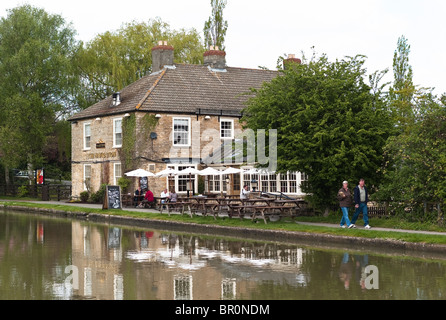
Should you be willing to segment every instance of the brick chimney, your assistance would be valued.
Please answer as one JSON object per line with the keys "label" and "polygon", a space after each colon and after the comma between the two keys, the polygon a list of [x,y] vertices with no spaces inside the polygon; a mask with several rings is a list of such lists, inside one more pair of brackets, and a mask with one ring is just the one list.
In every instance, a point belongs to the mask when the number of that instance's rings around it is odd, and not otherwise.
{"label": "brick chimney", "polygon": [[287,58],[288,59],[284,59],[283,64],[284,70],[290,69],[288,68],[293,64],[300,64],[302,63],[301,59],[296,58],[295,55],[296,54],[289,54]]}
{"label": "brick chimney", "polygon": [[218,47],[215,47],[215,49],[212,45],[209,50],[204,53],[204,65],[209,67],[213,69],[225,70],[226,68],[226,52],[221,50],[220,51]]}
{"label": "brick chimney", "polygon": [[167,44],[167,41],[159,41],[158,46],[153,47],[152,50],[152,74],[161,70],[166,66],[172,66],[174,63],[174,47],[171,46]]}

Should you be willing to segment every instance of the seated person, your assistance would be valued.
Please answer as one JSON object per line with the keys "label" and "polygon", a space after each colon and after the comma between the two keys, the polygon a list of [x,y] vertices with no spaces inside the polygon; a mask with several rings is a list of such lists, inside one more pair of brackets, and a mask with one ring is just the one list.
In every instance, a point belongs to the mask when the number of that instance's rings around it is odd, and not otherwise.
{"label": "seated person", "polygon": [[162,192],[160,197],[164,199],[161,200],[161,203],[166,203],[169,198],[169,193],[167,189],[163,189],[165,190]]}
{"label": "seated person", "polygon": [[250,194],[248,187],[248,185],[245,185],[241,191],[240,195],[240,199],[245,200],[249,198],[249,194]]}
{"label": "seated person", "polygon": [[146,207],[148,206],[152,206],[154,203],[154,196],[152,191],[148,190],[145,195],[144,200],[145,205]]}
{"label": "seated person", "polygon": [[178,196],[176,192],[175,191],[174,189],[170,194],[169,198],[170,200],[170,202],[175,203],[177,202],[178,198]]}
{"label": "seated person", "polygon": [[144,194],[142,190],[141,191],[141,187],[137,187],[139,188],[135,191],[134,196],[134,204],[135,208],[138,204],[138,203],[142,201],[144,197]]}

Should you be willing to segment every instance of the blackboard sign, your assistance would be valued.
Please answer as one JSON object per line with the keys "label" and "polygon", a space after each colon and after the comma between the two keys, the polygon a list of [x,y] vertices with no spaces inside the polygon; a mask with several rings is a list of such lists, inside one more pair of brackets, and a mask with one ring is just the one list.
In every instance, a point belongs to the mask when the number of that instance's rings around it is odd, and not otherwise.
{"label": "blackboard sign", "polygon": [[142,190],[148,190],[148,178],[146,177],[141,177],[140,180],[140,185]]}
{"label": "blackboard sign", "polygon": [[120,187],[118,186],[107,186],[106,189],[103,206],[103,209],[122,209],[121,192]]}

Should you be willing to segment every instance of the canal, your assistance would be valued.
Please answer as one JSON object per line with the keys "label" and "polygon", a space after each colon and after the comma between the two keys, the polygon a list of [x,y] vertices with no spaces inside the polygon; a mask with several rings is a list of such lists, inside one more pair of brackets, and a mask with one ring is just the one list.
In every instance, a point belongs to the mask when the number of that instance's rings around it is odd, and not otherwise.
{"label": "canal", "polygon": [[0,300],[83,300],[87,299],[114,300],[334,300],[342,299],[380,300],[437,300],[446,298],[446,257],[418,257],[392,253],[358,250],[332,249],[305,245],[233,239],[142,228],[118,226],[0,210]]}

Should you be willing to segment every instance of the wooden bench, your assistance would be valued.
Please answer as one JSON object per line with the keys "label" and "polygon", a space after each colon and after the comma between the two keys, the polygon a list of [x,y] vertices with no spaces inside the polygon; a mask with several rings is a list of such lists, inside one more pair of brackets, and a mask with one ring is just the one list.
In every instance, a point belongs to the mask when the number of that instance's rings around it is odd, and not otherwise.
{"label": "wooden bench", "polygon": [[191,209],[192,202],[167,202],[162,204],[159,207],[161,215],[165,209],[164,210],[164,205],[167,209],[167,211],[170,218],[170,214],[172,211],[172,209],[181,209],[178,211],[182,214],[180,215],[184,215],[185,210],[186,206],[189,210],[190,216],[193,217],[193,212]]}
{"label": "wooden bench", "polygon": [[[248,206],[230,206],[229,217],[238,216],[242,220],[246,214],[250,214],[253,221],[261,217],[267,225],[267,218],[270,218],[272,216],[279,216],[280,218],[285,217],[291,217],[293,220],[294,218],[292,211],[296,208],[291,206],[276,206],[260,205],[252,205]],[[276,212],[279,211],[279,213]]]}

